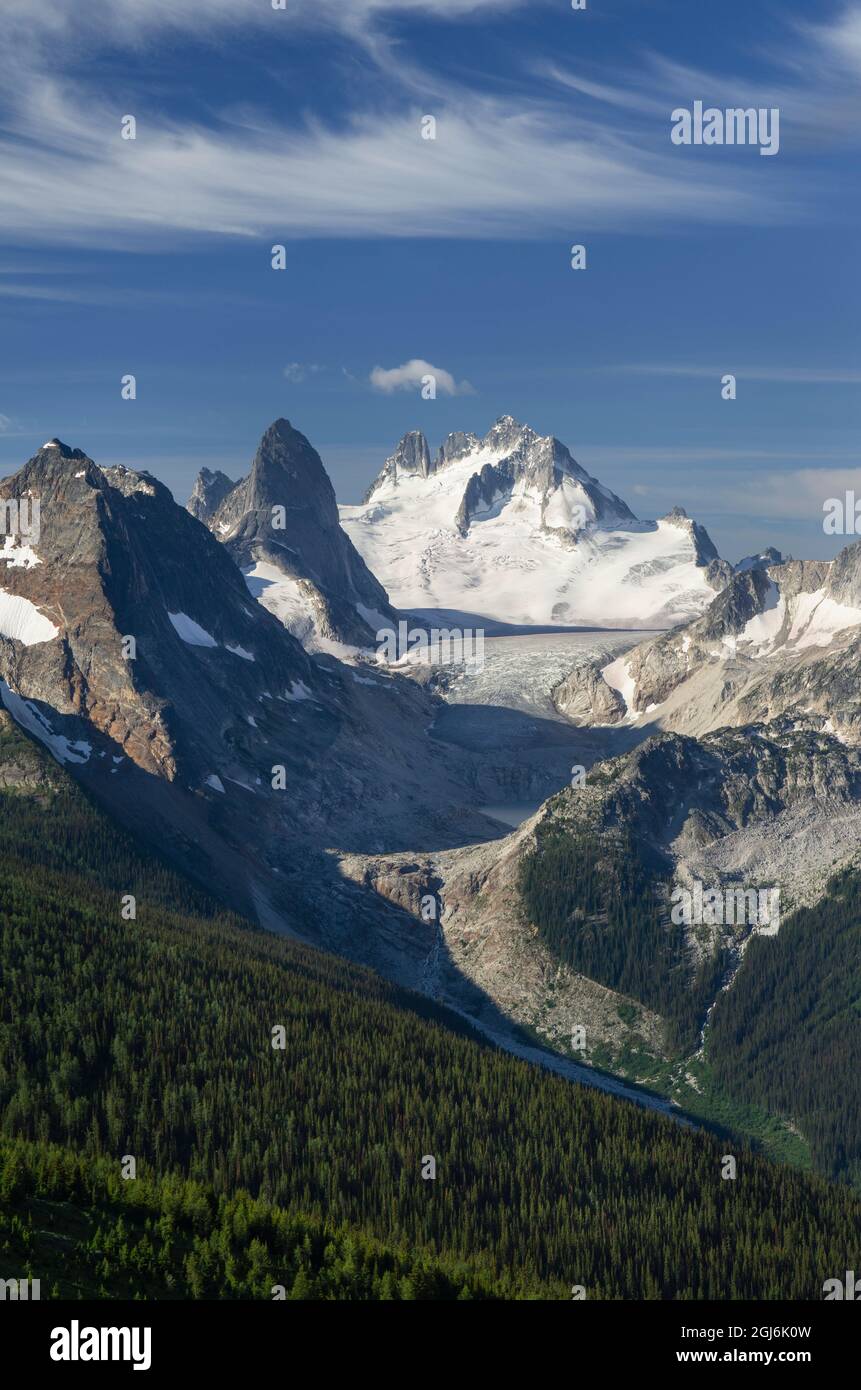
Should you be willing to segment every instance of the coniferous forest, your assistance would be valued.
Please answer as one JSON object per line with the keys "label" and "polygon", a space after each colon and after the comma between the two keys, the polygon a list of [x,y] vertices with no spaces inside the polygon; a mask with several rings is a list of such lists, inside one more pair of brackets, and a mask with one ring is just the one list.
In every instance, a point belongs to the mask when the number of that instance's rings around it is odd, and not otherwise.
{"label": "coniferous forest", "polygon": [[525,912],[553,953],[571,968],[643,1003],[665,1017],[668,1049],[678,1054],[690,1051],[696,1042],[702,1014],[723,973],[726,964],[720,951],[701,968],[692,982],[689,977],[684,926],[671,924],[667,910],[656,889],[655,875],[630,836],[620,835],[615,842],[599,841],[585,830],[550,824],[538,826],[535,851],[522,861],[519,886]]}
{"label": "coniferous forest", "polygon": [[668,1048],[676,1057],[688,1055],[699,1045],[699,1029],[708,1000],[715,998],[704,1054],[710,1075],[729,1101],[749,1102],[788,1123],[794,1116],[810,1148],[812,1165],[818,1172],[861,1189],[861,1075],[856,1060],[861,1002],[861,875],[849,869],[833,879],[822,902],[789,915],[777,936],[750,939],[728,990],[719,989],[728,962],[720,950],[695,973],[688,964],[682,927],[673,926],[656,887],[656,878],[629,837],[615,844],[551,824],[538,827],[535,851],[521,863],[520,890],[526,915],[556,955],[575,970],[635,998],[664,1016]]}
{"label": "coniferous forest", "polygon": [[734,986],[719,998],[712,1021],[706,1054],[721,1084],[779,1114],[793,1114],[810,1143],[816,1168],[861,1189],[861,1070],[858,1065],[858,1040],[861,1023],[861,875],[849,870],[831,881],[827,896],[814,907],[801,909],[783,924],[778,938],[752,940]]}
{"label": "coniferous forest", "polygon": [[[251,929],[135,847],[53,767],[37,790],[0,793],[0,893],[2,1004],[0,1023],[0,1273],[39,1277],[42,1260],[47,1288],[88,1290],[124,1296],[269,1297],[275,1284],[292,1297],[568,1297],[576,1284],[591,1298],[818,1298],[825,1278],[861,1262],[861,1202],[846,1189],[768,1162],[737,1145],[738,1179],[720,1177],[726,1142],[550,1074],[479,1042],[453,1016],[342,960]],[[136,920],[121,918],[121,896],[136,895]],[[42,758],[16,732],[15,758]],[[136,1178],[122,1178],[122,1161],[134,1156]],[[285,1048],[272,1048],[273,1028],[284,1028]],[[421,1176],[426,1158],[435,1158],[436,1178]]]}

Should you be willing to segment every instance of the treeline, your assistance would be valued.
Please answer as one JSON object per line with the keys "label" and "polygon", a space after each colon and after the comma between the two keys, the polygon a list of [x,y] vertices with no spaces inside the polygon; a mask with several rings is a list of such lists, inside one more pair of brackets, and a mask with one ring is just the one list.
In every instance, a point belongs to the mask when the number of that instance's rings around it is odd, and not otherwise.
{"label": "treeline", "polygon": [[606,986],[634,998],[662,1016],[666,1023],[666,1045],[671,1054],[684,1055],[697,1045],[702,1016],[718,988],[726,964],[720,948],[701,966],[693,971],[683,925],[673,925],[667,905],[657,894],[655,878],[631,838],[620,831],[615,840],[599,839],[584,828],[549,823],[538,827],[536,849],[520,863],[519,889],[526,915],[552,952],[569,967]]}
{"label": "treeline", "polygon": [[[138,851],[70,787],[33,810],[23,792],[0,797],[0,1135],[74,1150],[78,1175],[114,1173],[117,1193],[123,1155],[135,1156],[138,1176],[122,1185],[130,1203],[137,1185],[176,1177],[205,1189],[216,1226],[196,1233],[203,1240],[222,1230],[219,1204],[244,1190],[316,1231],[360,1230],[391,1251],[408,1251],[393,1278],[409,1278],[429,1260],[457,1285],[451,1268],[469,1268],[468,1288],[525,1297],[539,1281],[549,1296],[583,1284],[589,1298],[817,1298],[825,1279],[861,1265],[861,1203],[847,1191],[755,1157],[739,1145],[737,1180],[721,1179],[723,1144],[644,1109],[567,1082],[457,1033],[451,1015],[349,963],[269,935],[242,929],[212,908],[205,916],[188,908],[196,893]],[[182,1275],[208,1291],[226,1277],[217,1261]],[[104,1287],[123,1286],[113,1254],[96,1273]],[[118,899],[137,887],[137,920],[122,921]],[[28,825],[42,851],[20,858],[20,827]],[[272,1048],[272,1028],[285,1029],[286,1050]],[[436,1159],[436,1179],[422,1178],[423,1158]],[[325,1269],[308,1266],[307,1278],[323,1279]],[[107,1215],[94,1259],[110,1233]],[[7,828],[17,853],[4,853]]]}
{"label": "treeline", "polygon": [[778,937],[753,939],[747,949],[744,962],[730,990],[720,996],[711,1021],[706,1057],[722,1086],[764,1106],[773,1113],[794,1118],[811,1147],[814,1164],[820,1170],[861,1188],[861,874],[847,871],[831,881],[826,897],[814,907],[800,910],[782,923]]}
{"label": "treeline", "polygon": [[[361,1232],[327,1226],[323,1221],[284,1211],[241,1190],[228,1197],[178,1175],[157,1179],[122,1180],[109,1159],[85,1159],[57,1146],[0,1140],[0,1279],[40,1279],[40,1298],[337,1300],[342,1301],[486,1300],[511,1295],[515,1285],[491,1280],[469,1267],[389,1247]],[[536,1284],[532,1291],[521,1285],[523,1296],[550,1296],[551,1291]]]}

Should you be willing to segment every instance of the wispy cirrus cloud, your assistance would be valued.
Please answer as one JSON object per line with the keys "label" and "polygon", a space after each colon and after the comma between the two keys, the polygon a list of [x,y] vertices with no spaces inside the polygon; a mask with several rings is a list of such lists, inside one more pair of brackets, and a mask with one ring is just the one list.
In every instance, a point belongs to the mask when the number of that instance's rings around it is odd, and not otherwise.
{"label": "wispy cirrus cloud", "polygon": [[[772,222],[790,215],[795,200],[789,189],[764,196],[758,184],[738,185],[733,172],[714,169],[696,175],[670,154],[648,154],[582,124],[573,129],[568,113],[536,102],[525,111],[485,98],[467,98],[439,116],[437,141],[422,141],[420,108],[384,120],[364,112],[335,130],[313,120],[300,128],[271,128],[264,132],[184,126],[141,114],[136,142],[120,140],[118,111],[83,99],[74,88],[47,78],[32,89],[17,116],[15,137],[0,138],[0,178],[3,190],[2,234],[8,239],[110,245],[127,249],[192,233],[232,236],[532,237],[567,234],[573,222],[578,228],[628,226],[632,217],[660,222],[668,215],[701,223]],[[46,218],[44,207],[61,206],[63,216]]]}
{"label": "wispy cirrus cloud", "polygon": [[821,523],[824,505],[828,498],[842,497],[847,490],[861,491],[861,468],[810,467],[760,473],[754,476],[741,472],[710,478],[704,476],[693,481],[687,493],[685,504],[695,515],[780,519]]}
{"label": "wispy cirrus cloud", "polygon": [[172,305],[202,305],[216,302],[220,305],[247,306],[255,302],[252,297],[220,288],[207,290],[141,288],[127,285],[104,286],[92,283],[88,278],[75,278],[77,273],[65,267],[31,269],[27,274],[46,278],[44,283],[37,283],[33,278],[21,279],[18,270],[0,270],[0,299],[38,304],[98,307]]}
{"label": "wispy cirrus cloud", "polygon": [[746,480],[739,491],[744,510],[758,508],[756,514],[805,520],[812,517],[821,522],[824,505],[829,498],[842,497],[847,490],[858,492],[861,487],[861,467],[851,468],[812,468],[792,470],[788,473],[774,473],[755,480]]}
{"label": "wispy cirrus cloud", "polygon": [[53,0],[47,5],[28,0],[4,0],[0,12],[0,33],[6,40],[30,46],[59,39],[82,42],[95,34],[101,42],[130,43],[146,42],[155,35],[185,32],[204,39],[219,32],[275,25],[295,27],[333,27],[357,36],[387,17],[419,15],[424,19],[462,20],[490,13],[496,14],[551,0],[288,0],[284,10],[274,10],[269,0],[207,0],[203,7],[200,0]]}
{"label": "wispy cirrus cloud", "polygon": [[848,0],[826,18],[803,19],[787,15],[784,29],[769,29],[770,41],[748,56],[755,61],[744,73],[697,66],[657,52],[646,52],[621,75],[617,70],[573,71],[562,62],[539,63],[535,71],[556,85],[589,99],[594,110],[604,107],[637,114],[668,129],[670,109],[700,99],[707,107],[778,108],[788,154],[799,156],[831,146],[859,145],[861,137],[857,116],[861,87],[861,8],[860,0]]}
{"label": "wispy cirrus cloud", "polygon": [[[799,34],[813,46],[814,54],[821,63],[826,62],[836,69],[847,69],[861,77],[861,7],[854,3],[848,3],[826,24],[822,25],[806,22],[797,25]],[[809,50],[805,49],[805,59],[809,61]]]}
{"label": "wispy cirrus cloud", "polygon": [[[401,33],[394,48],[387,25],[408,16],[461,22],[521,11],[527,0],[292,0],[282,13],[257,0],[127,0],[57,0],[45,7],[26,0],[5,0],[0,13],[0,71],[6,69],[0,143],[1,235],[8,241],[133,249],[172,244],[190,234],[223,237],[381,237],[538,238],[607,229],[636,230],[663,225],[778,225],[810,216],[827,175],[817,169],[792,180],[779,167],[760,179],[748,160],[684,160],[663,136],[671,107],[685,96],[733,89],[741,100],[770,103],[774,94],[808,113],[815,130],[845,128],[845,105],[853,94],[845,63],[836,82],[833,48],[839,34],[861,32],[861,5],[852,5],[830,24],[811,25],[811,70],[739,82],[686,68],[656,56],[610,78],[553,68],[554,82],[513,84],[505,99],[428,74],[438,128],[436,141],[420,139],[421,108],[413,102],[417,75]],[[85,56],[180,36],[187,45],[215,45],[250,27],[289,43],[305,29],[328,27],[366,47],[390,74],[385,109],[343,107],[336,120],[318,115],[283,122],[264,110],[242,123],[225,112],[204,125],[141,100],[136,141],[119,139],[120,106],[85,81]]]}
{"label": "wispy cirrus cloud", "polygon": [[851,448],[754,447],[708,447],[696,442],[688,446],[675,443],[640,446],[604,444],[577,448],[578,461],[602,478],[605,483],[633,502],[639,517],[656,518],[677,504],[707,527],[724,558],[732,558],[771,542],[810,558],[834,552],[821,530],[825,502],[851,489],[861,496],[861,469]]}

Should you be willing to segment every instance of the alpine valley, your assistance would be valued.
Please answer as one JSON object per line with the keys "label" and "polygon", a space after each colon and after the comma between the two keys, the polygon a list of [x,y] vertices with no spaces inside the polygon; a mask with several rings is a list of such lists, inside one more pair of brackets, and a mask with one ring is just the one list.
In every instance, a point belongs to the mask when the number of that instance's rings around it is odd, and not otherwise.
{"label": "alpine valley", "polygon": [[[683,509],[646,521],[578,464],[564,444],[504,415],[483,435],[451,433],[434,453],[418,430],[401,439],[358,505],[339,507],[319,453],[286,419],[268,427],[248,468],[200,472],[186,508],[149,472],[100,465],[55,437],[0,486],[7,518],[38,500],[39,527],[6,535],[0,562],[0,796],[3,936],[0,1095],[0,1277],[28,1245],[50,1264],[63,1294],[260,1298],[276,1282],[300,1297],[565,1297],[573,1267],[591,1298],[815,1297],[834,1269],[857,1268],[861,1166],[861,714],[861,542],[829,562],[788,560],[772,549],[730,564]],[[380,659],[380,634],[400,625],[483,630],[483,661],[439,666]],[[780,890],[780,931],[720,917],[678,922],[672,890],[704,884],[715,891]],[[124,1152],[140,1154],[146,1183],[133,1211],[109,1164]],[[444,1208],[407,1177],[430,1153],[446,1176]],[[255,1257],[229,1251],[239,1227],[260,1232]],[[42,1240],[49,1209],[75,1260]],[[740,1181],[722,1184],[719,1160],[733,1142]],[[268,1036],[280,1023],[290,1036],[285,1072]],[[155,1234],[171,1211],[177,1228],[160,1253]],[[781,1224],[781,1240],[743,1237]],[[656,1153],[679,1182],[670,1194]]]}

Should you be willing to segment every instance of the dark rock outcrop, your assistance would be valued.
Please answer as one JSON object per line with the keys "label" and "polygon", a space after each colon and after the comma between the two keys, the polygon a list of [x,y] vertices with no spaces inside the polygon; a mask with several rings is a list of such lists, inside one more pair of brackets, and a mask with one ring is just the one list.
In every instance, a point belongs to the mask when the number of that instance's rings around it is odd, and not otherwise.
{"label": "dark rock outcrop", "polygon": [[209,519],[218,509],[226,497],[236,485],[227,475],[220,471],[212,471],[203,467],[199,472],[187,505],[187,510],[200,521],[207,523]]}
{"label": "dark rock outcrop", "polygon": [[[334,490],[317,451],[286,419],[279,419],[264,433],[247,477],[236,484],[205,522],[239,566],[246,569],[262,561],[274,566],[288,579],[297,581],[318,632],[324,637],[363,647],[375,645],[376,619],[369,620],[359,611],[362,607],[396,625],[397,620],[385,592],[341,528]],[[423,450],[417,442],[408,456],[417,470],[430,463],[425,441]]]}

